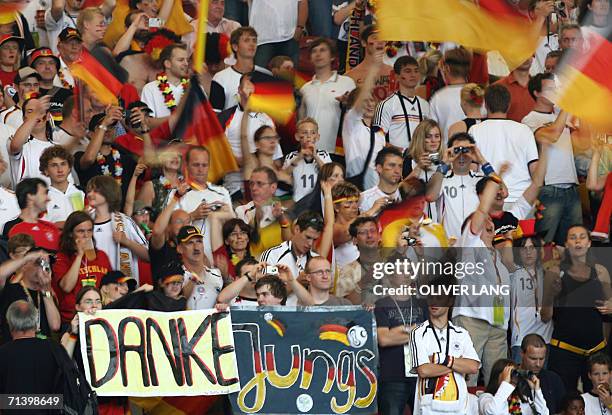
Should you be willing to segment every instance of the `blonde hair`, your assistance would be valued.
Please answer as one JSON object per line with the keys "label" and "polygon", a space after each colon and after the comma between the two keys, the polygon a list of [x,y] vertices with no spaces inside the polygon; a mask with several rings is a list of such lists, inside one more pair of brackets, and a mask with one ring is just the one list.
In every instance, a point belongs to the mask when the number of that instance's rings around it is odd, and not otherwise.
{"label": "blonde hair", "polygon": [[480,108],[484,102],[485,89],[480,85],[473,83],[468,83],[462,87],[460,97],[461,95],[461,102],[475,108]]}
{"label": "blonde hair", "polygon": [[89,7],[80,11],[78,15],[76,25],[77,23],[77,29],[83,34],[85,22],[91,22],[95,16],[98,15],[102,16],[104,19],[104,15],[101,10],[97,7]]}
{"label": "blonde hair", "polygon": [[[419,123],[414,132],[408,150],[409,154],[415,162],[419,160],[421,156],[425,153],[425,140],[427,135],[433,128],[437,128],[442,135],[442,130],[437,122],[431,119],[425,119]],[[439,153],[445,150],[444,145],[442,137],[440,141],[440,146],[438,150]]]}
{"label": "blonde hair", "polygon": [[310,117],[306,117],[297,122],[296,127],[296,132],[300,127],[301,125],[309,123],[310,124],[314,125],[318,133],[319,127],[317,122],[314,118]]}
{"label": "blonde hair", "polygon": [[442,59],[442,53],[438,50],[434,49],[430,49],[422,56],[418,60],[418,67],[420,74],[424,77],[431,76],[435,76],[437,73],[439,61]]}

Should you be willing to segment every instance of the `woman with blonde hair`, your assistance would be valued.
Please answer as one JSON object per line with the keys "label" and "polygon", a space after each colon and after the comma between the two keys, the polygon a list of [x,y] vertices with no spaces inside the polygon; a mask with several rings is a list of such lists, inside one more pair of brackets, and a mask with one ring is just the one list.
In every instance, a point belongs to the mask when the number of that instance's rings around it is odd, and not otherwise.
{"label": "woman with blonde hair", "polygon": [[90,50],[100,43],[104,37],[107,28],[104,15],[100,9],[96,7],[89,7],[80,11],[76,22],[77,28],[81,34],[84,46],[89,50]]}
{"label": "woman with blonde hair", "polygon": [[[429,119],[424,119],[417,127],[414,132],[410,145],[404,155],[406,161],[406,154],[411,160],[411,171],[408,177],[416,178],[426,183],[431,179],[442,159],[442,155],[445,150],[445,146],[442,142],[442,132],[440,127],[436,121]],[[426,215],[435,222],[439,220],[435,201],[428,201],[425,210]]]}
{"label": "woman with blonde hair", "polygon": [[466,115],[464,119],[456,122],[449,127],[448,136],[450,138],[455,134],[461,132],[468,132],[471,126],[480,123],[483,119],[481,110],[483,106],[484,100],[485,89],[483,86],[473,83],[468,83],[462,87],[460,94],[461,100],[461,107]]}
{"label": "woman with blonde hair", "polygon": [[442,78],[439,69],[439,63],[443,55],[438,49],[431,49],[418,59],[419,67],[419,71],[423,77],[422,84],[416,88],[416,94],[422,98],[429,100],[437,90],[445,86],[444,80]]}

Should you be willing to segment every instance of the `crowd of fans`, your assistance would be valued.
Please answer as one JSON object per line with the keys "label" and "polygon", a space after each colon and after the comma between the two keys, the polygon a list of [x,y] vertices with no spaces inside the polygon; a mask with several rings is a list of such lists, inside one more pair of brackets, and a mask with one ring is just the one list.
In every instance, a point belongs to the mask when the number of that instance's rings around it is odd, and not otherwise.
{"label": "crowd of fans", "polygon": [[[612,167],[612,139],[554,105],[550,98],[559,86],[555,69],[568,51],[589,48],[589,34],[609,24],[610,0],[516,1],[530,16],[547,16],[537,52],[518,67],[509,69],[498,54],[473,51],[452,43],[388,42],[379,40],[374,5],[362,0],[209,0],[206,64],[202,73],[191,73],[196,37],[198,1],[183,0],[181,13],[191,29],[182,34],[173,24],[177,0],[130,0],[125,20],[114,33],[106,30],[120,3],[106,0],[98,7],[85,7],[82,0],[25,1],[12,22],[0,24],[0,287],[0,393],[56,393],[54,357],[59,343],[83,372],[78,333],[79,315],[107,308],[139,308],[162,311],[227,308],[232,305],[363,306],[375,314],[379,352],[378,409],[380,414],[598,414],[612,414],[612,366],[607,345],[612,302],[609,268],[605,266],[612,206],[604,194]],[[227,172],[219,182],[209,182],[209,165],[219,155],[204,146],[188,146],[174,132],[190,88],[203,88],[241,170]],[[251,111],[249,99],[258,84],[278,78],[294,80],[297,105],[294,119],[282,125],[269,114]],[[79,81],[70,68],[85,53],[109,59],[111,70],[126,77],[117,105],[106,105],[93,86]],[[394,271],[379,280],[372,277],[381,262],[482,263],[484,273],[459,279]],[[463,296],[410,294],[399,289],[407,285],[478,285],[484,282],[512,289],[500,295]],[[101,413],[128,413],[127,398],[98,399]],[[346,60],[357,40],[362,59],[357,66]],[[404,226],[394,228],[384,216],[393,210]],[[358,19],[361,38],[352,40],[348,27]],[[452,398],[437,392],[450,381],[456,388]]]}

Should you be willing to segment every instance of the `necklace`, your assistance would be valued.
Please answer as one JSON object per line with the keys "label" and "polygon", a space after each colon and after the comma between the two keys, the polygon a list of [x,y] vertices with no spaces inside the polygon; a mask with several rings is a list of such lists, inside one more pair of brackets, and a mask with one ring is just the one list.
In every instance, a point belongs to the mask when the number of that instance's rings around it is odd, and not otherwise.
{"label": "necklace", "polygon": [[37,302],[35,303],[31,294],[28,288],[27,288],[22,279],[19,283],[21,286],[23,290],[26,295],[27,299],[28,302],[33,305],[36,310],[37,316],[37,325],[36,329],[37,337],[40,332],[41,321],[40,310],[40,292],[36,290],[37,298]]}
{"label": "necklace", "polygon": [[[391,296],[391,298],[395,305],[399,313],[402,320],[402,322],[405,328],[408,329],[408,326],[405,318],[398,303],[395,299],[395,298]],[[411,325],[412,323],[412,317],[413,313],[412,304],[412,296],[410,296],[410,312],[409,321]]]}
{"label": "necklace", "polygon": [[[111,152],[110,157],[114,160],[113,171],[113,175],[116,182],[121,186],[122,182],[122,178],[123,168],[120,158],[121,158],[120,152],[115,148],[111,148]],[[107,176],[111,176],[110,165],[107,161],[107,156],[102,155],[101,153],[98,153],[96,160],[101,170],[103,175]]]}
{"label": "necklace", "polygon": [[[173,94],[172,88],[169,82],[168,83],[168,78],[165,72],[162,72],[157,75],[158,88],[163,96],[166,107],[172,112],[174,111],[177,106],[177,103]],[[185,78],[181,78],[180,83],[184,91],[189,83],[189,80]]]}

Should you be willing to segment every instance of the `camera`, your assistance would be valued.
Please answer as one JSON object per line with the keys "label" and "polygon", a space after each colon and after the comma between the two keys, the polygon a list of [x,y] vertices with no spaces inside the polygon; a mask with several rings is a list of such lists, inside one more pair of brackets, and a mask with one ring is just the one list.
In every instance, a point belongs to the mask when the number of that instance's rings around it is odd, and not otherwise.
{"label": "camera", "polygon": [[149,18],[148,20],[148,24],[149,28],[158,28],[162,27],[162,20],[159,18]]}
{"label": "camera", "polygon": [[132,113],[132,109],[128,109],[124,111],[124,119],[127,126],[132,129],[136,130],[140,128],[141,126],[141,122],[132,123],[131,119]]}
{"label": "camera", "polygon": [[44,271],[47,273],[49,273],[51,272],[51,268],[50,264],[46,259],[40,258],[41,259],[37,260],[37,263],[42,269]]}
{"label": "camera", "polygon": [[435,165],[439,165],[441,161],[440,162],[440,157],[439,153],[432,153],[428,155],[429,160]]}
{"label": "camera", "polygon": [[527,379],[531,379],[531,378],[534,374],[534,372],[528,370],[520,369],[513,369],[511,375],[513,377],[517,377]]}
{"label": "camera", "polygon": [[466,154],[470,152],[470,148],[469,147],[465,147],[461,146],[459,147],[455,147],[453,150],[454,154],[462,154],[460,153]]}
{"label": "camera", "polygon": [[266,266],[264,270],[264,275],[272,275],[277,276],[279,275],[278,271],[278,267],[274,266]]}
{"label": "camera", "polygon": [[565,11],[566,6],[564,2],[562,1],[554,1],[554,12],[558,14],[560,16],[564,18],[567,18],[567,15]]}
{"label": "camera", "polygon": [[407,241],[409,247],[410,246],[416,246],[417,242],[417,239],[409,236],[403,236],[402,239]]}

